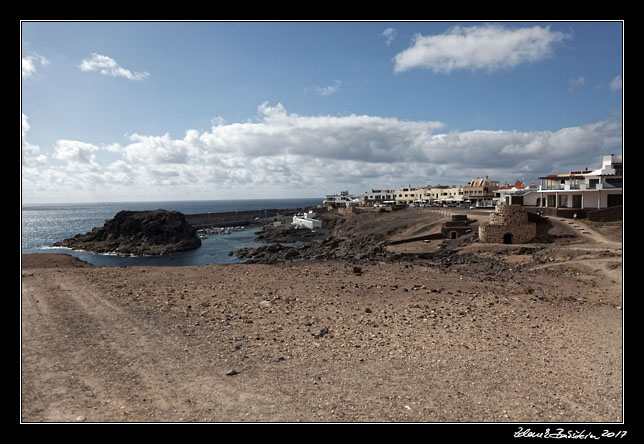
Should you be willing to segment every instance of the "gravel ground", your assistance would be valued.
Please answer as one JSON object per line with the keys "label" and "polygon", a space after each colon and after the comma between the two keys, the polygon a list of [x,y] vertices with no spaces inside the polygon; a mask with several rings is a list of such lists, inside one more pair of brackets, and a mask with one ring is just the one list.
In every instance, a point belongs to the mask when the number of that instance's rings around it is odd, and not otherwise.
{"label": "gravel ground", "polygon": [[279,264],[240,264],[185,267],[95,267],[63,254],[22,255],[21,354],[21,421],[26,422],[618,422],[623,421],[621,245],[598,244],[582,238],[543,244],[515,245],[487,245],[475,242],[457,248],[449,260],[364,263],[359,266],[340,261],[301,261]]}

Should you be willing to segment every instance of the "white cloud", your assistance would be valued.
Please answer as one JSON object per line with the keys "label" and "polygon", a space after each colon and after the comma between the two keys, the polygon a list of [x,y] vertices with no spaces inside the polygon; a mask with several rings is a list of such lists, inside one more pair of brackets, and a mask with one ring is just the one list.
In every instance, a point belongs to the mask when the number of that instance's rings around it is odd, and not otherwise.
{"label": "white cloud", "polygon": [[394,39],[396,35],[396,31],[395,28],[388,27],[381,34],[381,36],[385,38],[385,43],[388,47]]}
{"label": "white cloud", "polygon": [[342,83],[343,82],[339,80],[335,80],[333,84],[325,87],[316,87],[315,89],[317,94],[323,96],[329,96],[337,92],[340,87]]}
{"label": "white cloud", "polygon": [[89,168],[94,169],[99,168],[95,153],[99,148],[95,145],[79,141],[69,140],[58,140],[55,145],[53,157],[67,162],[68,168],[73,169],[81,168],[84,172]]}
{"label": "white cloud", "polygon": [[98,71],[100,74],[115,77],[123,77],[128,79],[137,81],[142,80],[149,76],[148,72],[133,72],[118,65],[118,63],[113,59],[104,55],[93,53],[90,58],[82,60],[79,66],[81,70],[86,72],[93,71]]}
{"label": "white cloud", "polygon": [[[312,92],[320,96],[329,96],[337,92],[340,88],[343,83],[341,80],[335,80],[332,84],[328,86],[323,86],[313,85],[309,87],[303,89],[303,92],[306,93]],[[224,120],[220,120],[214,121],[213,119],[213,124],[218,123],[224,123]]]}
{"label": "white cloud", "polygon": [[[258,107],[258,119],[253,122],[225,124],[217,121],[208,131],[188,130],[183,138],[134,134],[124,146],[114,143],[99,146],[79,141],[59,140],[54,146],[54,158],[67,162],[63,167],[45,166],[23,169],[23,188],[56,192],[64,189],[71,193],[113,193],[112,200],[136,197],[140,199],[270,197],[267,193],[285,196],[301,195],[317,196],[347,188],[359,193],[373,187],[409,184],[459,184],[485,174],[497,179],[528,176],[532,178],[596,165],[606,153],[619,152],[621,144],[621,121],[605,121],[553,131],[457,131],[435,133],[445,126],[437,121],[405,121],[394,118],[362,115],[336,116],[303,116],[288,112],[280,103],[274,106],[264,103]],[[104,163],[101,153],[108,155],[109,161]]]}
{"label": "white cloud", "polygon": [[23,113],[21,115],[21,132],[23,140],[26,136],[26,135],[30,128],[30,126],[28,122],[28,116]]}
{"label": "white cloud", "polygon": [[572,92],[576,89],[581,88],[585,85],[585,78],[582,76],[578,76],[580,77],[570,79],[569,82],[569,91]]}
{"label": "white cloud", "polygon": [[554,44],[566,38],[565,34],[538,26],[512,29],[496,25],[482,25],[469,27],[456,26],[439,35],[428,36],[416,35],[410,47],[395,56],[395,71],[400,72],[415,68],[424,68],[437,73],[449,73],[454,70],[483,70],[488,72],[514,68],[520,64],[541,61],[552,54]]}
{"label": "white cloud", "polygon": [[43,56],[37,54],[33,54],[22,58],[21,67],[21,75],[23,79],[36,77],[38,65],[43,67],[49,65],[50,61]]}
{"label": "white cloud", "polygon": [[[28,162],[35,159],[36,156],[40,156],[40,146],[32,144],[27,140],[27,134],[30,130],[30,126],[28,122],[28,116],[22,113],[21,118],[21,146],[22,150],[21,151],[23,163]],[[39,161],[42,162],[44,157],[39,157]]]}
{"label": "white cloud", "polygon": [[610,83],[610,88],[612,91],[621,90],[622,88],[622,77],[621,75],[617,75]]}

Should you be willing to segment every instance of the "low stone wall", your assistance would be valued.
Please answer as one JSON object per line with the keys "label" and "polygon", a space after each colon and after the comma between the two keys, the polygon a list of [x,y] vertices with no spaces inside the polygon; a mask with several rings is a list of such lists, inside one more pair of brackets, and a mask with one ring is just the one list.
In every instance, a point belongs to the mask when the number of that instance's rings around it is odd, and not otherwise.
{"label": "low stone wall", "polygon": [[603,222],[618,221],[623,220],[623,205],[618,205],[620,206],[610,207],[605,209],[601,209],[593,212],[589,212],[587,216],[589,220],[597,222]]}
{"label": "low stone wall", "polygon": [[479,238],[481,242],[492,243],[526,243],[531,241],[537,236],[536,223],[528,221],[528,214],[524,212],[521,205],[504,205],[497,208],[495,212],[489,216],[489,223],[479,226]]}
{"label": "low stone wall", "polygon": [[352,214],[360,212],[355,210],[357,209],[353,206],[348,206],[344,207],[337,207],[337,210],[338,214],[341,214],[345,215]]}
{"label": "low stone wall", "polygon": [[623,220],[623,209],[622,205],[603,209],[577,208],[558,208],[546,207],[524,206],[524,210],[531,213],[536,213],[540,211],[543,215],[551,217],[557,217],[573,219],[575,215],[580,219],[587,218],[592,221],[603,221],[603,222]]}

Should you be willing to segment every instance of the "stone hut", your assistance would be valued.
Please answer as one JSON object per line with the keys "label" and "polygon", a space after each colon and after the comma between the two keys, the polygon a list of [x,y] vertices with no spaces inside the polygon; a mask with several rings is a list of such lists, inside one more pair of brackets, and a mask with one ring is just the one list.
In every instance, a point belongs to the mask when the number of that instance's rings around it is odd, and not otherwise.
{"label": "stone hut", "polygon": [[490,215],[488,224],[479,225],[479,238],[481,242],[492,243],[503,243],[507,244],[520,243],[526,243],[532,241],[536,236],[536,223],[528,221],[528,215],[523,209],[522,205],[503,205],[497,207],[494,213]]}
{"label": "stone hut", "polygon": [[472,231],[471,227],[469,225],[470,221],[467,219],[467,215],[451,215],[451,221],[443,223],[441,227],[441,232],[443,237],[449,239],[456,239],[459,237]]}

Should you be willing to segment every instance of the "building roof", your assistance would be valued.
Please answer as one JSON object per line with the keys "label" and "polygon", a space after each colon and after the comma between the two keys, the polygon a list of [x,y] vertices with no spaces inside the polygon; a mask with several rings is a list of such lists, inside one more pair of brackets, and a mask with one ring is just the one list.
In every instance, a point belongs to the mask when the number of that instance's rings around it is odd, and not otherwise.
{"label": "building roof", "polygon": [[557,179],[578,178],[585,178],[585,176],[580,174],[586,174],[591,172],[592,171],[588,171],[584,173],[580,172],[573,172],[566,174],[551,174],[543,177],[539,177],[539,179]]}

